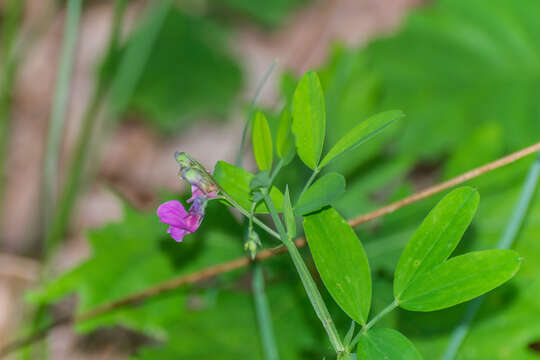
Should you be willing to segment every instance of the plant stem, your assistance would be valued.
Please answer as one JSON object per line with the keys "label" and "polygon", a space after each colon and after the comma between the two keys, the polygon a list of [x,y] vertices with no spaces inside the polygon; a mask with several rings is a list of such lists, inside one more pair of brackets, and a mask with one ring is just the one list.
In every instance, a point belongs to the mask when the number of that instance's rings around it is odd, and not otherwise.
{"label": "plant stem", "polygon": [[57,75],[57,79],[54,98],[49,121],[49,130],[44,160],[43,191],[43,202],[42,206],[45,229],[49,228],[51,214],[53,214],[55,206],[56,190],[58,175],[58,168],[60,148],[68,102],[70,92],[71,78],[76,51],[76,46],[78,35],[79,22],[81,14],[82,4],[82,0],[69,0],[67,3],[67,12],[62,45],[61,55]]}
{"label": "plant stem", "polygon": [[374,317],[365,325],[364,325],[362,329],[354,338],[351,342],[349,347],[352,348],[357,344],[360,339],[360,337],[364,334],[379,321],[386,315],[392,311],[399,306],[398,302],[399,301],[395,300],[385,308]]}
{"label": "plant stem", "polygon": [[336,328],[319,291],[309,271],[293,241],[288,236],[272,201],[268,195],[268,192],[263,189],[262,193],[271,216],[275,225],[278,230],[281,239],[289,251],[292,260],[296,268],[307,294],[316,313],[322,323],[332,345],[337,354],[344,352],[344,347]]}
{"label": "plant stem", "polygon": [[373,318],[363,327],[362,332],[366,332],[372,327],[387,314],[395,309],[399,305],[397,300],[395,300],[385,308]]}
{"label": "plant stem", "polygon": [[[228,194],[224,194],[222,198],[228,202],[235,208],[243,215],[249,219],[251,216],[250,212],[245,209],[231,198]],[[252,216],[252,221],[276,239],[281,240],[281,239],[280,235],[265,224],[256,217]]]}
{"label": "plant stem", "polygon": [[306,183],[299,196],[298,197],[299,200],[302,196],[307,190],[312,183],[319,172],[320,171],[319,169],[315,169],[310,177]]}
{"label": "plant stem", "polygon": [[[540,153],[538,153],[538,157],[531,167],[525,180],[519,200],[508,224],[497,246],[500,249],[508,249],[512,247],[515,240],[524,221],[537,187],[540,176]],[[465,315],[460,324],[455,329],[451,335],[449,343],[441,359],[444,360],[453,360],[470,329],[472,323],[483,302],[485,297],[482,296],[470,302],[467,308]]]}
{"label": "plant stem", "polygon": [[251,123],[251,120],[255,106],[265,85],[270,77],[271,74],[277,65],[277,59],[274,59],[270,66],[264,75],[259,85],[251,102],[249,109],[248,117],[245,123],[243,128],[242,135],[235,163],[237,167],[242,167],[243,159],[242,158],[248,131]]}
{"label": "plant stem", "polygon": [[253,279],[252,281],[255,305],[258,323],[261,336],[262,345],[264,356],[266,360],[279,360],[279,357],[273,330],[270,307],[265,292],[264,278],[262,270],[262,264],[256,261],[253,265]]}
{"label": "plant stem", "polygon": [[283,166],[283,159],[280,159],[280,160],[276,166],[270,177],[269,183],[269,187],[270,189],[275,179],[281,170]]}

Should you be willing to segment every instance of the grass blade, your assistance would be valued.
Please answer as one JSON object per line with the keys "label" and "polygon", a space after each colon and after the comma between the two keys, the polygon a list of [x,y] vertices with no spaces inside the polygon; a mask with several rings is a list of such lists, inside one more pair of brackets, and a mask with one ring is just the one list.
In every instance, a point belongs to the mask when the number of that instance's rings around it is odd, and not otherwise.
{"label": "grass blade", "polygon": [[59,157],[64,125],[70,92],[71,78],[76,51],[79,25],[82,8],[82,0],[71,0],[67,2],[67,12],[59,66],[57,74],[57,79],[55,93],[49,121],[49,130],[45,154],[44,165],[43,188],[43,218],[47,229],[50,224],[50,217],[54,210],[54,205],[56,196],[56,192]]}

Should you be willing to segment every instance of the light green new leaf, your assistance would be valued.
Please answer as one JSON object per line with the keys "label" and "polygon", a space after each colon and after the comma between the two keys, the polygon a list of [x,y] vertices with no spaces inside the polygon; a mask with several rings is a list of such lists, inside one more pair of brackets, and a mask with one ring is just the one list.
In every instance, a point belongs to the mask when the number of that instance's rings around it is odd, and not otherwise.
{"label": "light green new leaf", "polygon": [[345,191],[346,184],[345,179],[341,174],[335,173],[328,173],[315,182],[298,200],[297,204],[295,206],[295,212],[299,215],[303,215],[320,209],[327,205],[331,205],[332,202],[340,197]]}
{"label": "light green new leaf", "polygon": [[479,204],[479,194],[475,189],[468,187],[463,187],[455,190],[444,197],[428,215],[409,241],[400,257],[395,273],[394,284],[394,297],[399,300],[401,295],[416,278],[446,260],[454,250],[473,218]]}
{"label": "light green new leaf", "polygon": [[[250,210],[252,201],[250,185],[254,177],[254,175],[242,168],[235,166],[223,161],[218,161],[216,164],[213,175],[220,187],[234,200],[245,209]],[[270,192],[270,196],[278,211],[282,212],[283,195],[278,189],[273,186]],[[264,202],[260,202],[255,209],[255,213],[269,213]]]}
{"label": "light green new leaf", "polygon": [[286,106],[281,113],[280,120],[277,133],[276,146],[276,151],[278,155],[282,160],[284,166],[290,163],[294,157],[295,151],[294,142],[294,138],[291,131],[291,116],[290,112]]}
{"label": "light green new leaf", "polygon": [[395,121],[405,116],[401,110],[393,110],[380,113],[373,116],[362,122],[350,131],[337,142],[323,159],[319,167],[322,168],[337,157],[355,148],[379,133],[380,132]]}
{"label": "light green new leaf", "polygon": [[299,82],[294,94],[293,101],[293,112],[292,131],[295,136],[296,145],[298,154],[302,161],[311,169],[317,169],[322,152],[326,130],[326,120],[325,101],[321,85],[318,77],[315,72],[310,71],[305,74]]}
{"label": "light green new leaf", "polygon": [[267,171],[271,170],[273,157],[273,147],[271,134],[267,119],[263,113],[257,112],[254,119],[252,135],[253,150],[256,162],[261,171]]}
{"label": "light green new leaf", "polygon": [[368,331],[360,339],[357,349],[357,360],[379,360],[383,359],[388,360],[421,360],[422,356],[409,339],[396,330],[384,328],[379,328]]}
{"label": "light green new leaf", "polygon": [[287,186],[286,189],[283,201],[283,213],[289,238],[293,239],[296,235],[296,224],[294,215],[291,203],[289,190]]}
{"label": "light green new leaf", "polygon": [[304,229],[310,250],[320,275],[326,287],[334,299],[347,315],[360,324],[365,324],[369,313],[371,301],[371,276],[367,256],[361,243],[351,226],[332,208],[327,208],[306,216],[304,222]]}
{"label": "light green new leaf", "polygon": [[447,308],[472,299],[485,293],[499,286],[513,277],[519,269],[521,261],[519,254],[512,250],[505,250],[497,249],[469,253],[455,257],[437,266],[420,276],[408,286],[402,295],[399,303],[402,308],[414,311],[433,311]]}

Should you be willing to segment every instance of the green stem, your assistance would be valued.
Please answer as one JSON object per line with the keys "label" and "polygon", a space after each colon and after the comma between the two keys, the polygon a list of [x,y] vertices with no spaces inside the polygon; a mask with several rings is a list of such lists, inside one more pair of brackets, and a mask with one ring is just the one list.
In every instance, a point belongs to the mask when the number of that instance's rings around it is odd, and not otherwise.
{"label": "green stem", "polygon": [[[231,198],[229,195],[224,193],[222,199],[227,201],[243,215],[247,217],[249,219],[251,216],[250,212],[245,209]],[[280,235],[265,224],[256,217],[252,217],[252,221],[276,239],[281,240]]]}
{"label": "green stem", "polygon": [[[504,232],[497,246],[500,249],[507,249],[511,248],[523,224],[538,184],[540,176],[540,152],[537,158],[531,167],[524,183],[520,197],[509,223]],[[472,323],[483,302],[485,297],[482,296],[473,300],[468,306],[465,315],[460,324],[452,333],[446,350],[441,359],[444,360],[453,360],[462,344],[470,329]]]}
{"label": "green stem", "polygon": [[256,261],[253,265],[253,278],[252,282],[256,312],[262,344],[264,356],[266,360],[279,360],[279,356],[273,330],[270,307],[266,296],[262,268],[262,264]]}
{"label": "green stem", "polygon": [[298,199],[300,199],[304,193],[305,193],[316,177],[320,171],[319,169],[315,169],[310,177],[306,183],[299,196]]}
{"label": "green stem", "polygon": [[49,121],[49,130],[45,154],[44,165],[43,188],[43,216],[45,228],[50,225],[50,217],[54,210],[55,196],[58,174],[58,170],[59,156],[68,101],[70,92],[71,78],[76,51],[79,23],[82,6],[82,0],[69,0],[67,3],[67,12],[60,60],[57,75],[57,79],[55,93]]}
{"label": "green stem", "polygon": [[275,179],[281,170],[283,166],[283,161],[281,158],[270,177],[269,183],[269,187],[270,189]]}
{"label": "green stem", "polygon": [[288,236],[272,201],[268,195],[268,192],[263,190],[262,193],[271,216],[275,225],[278,230],[280,238],[287,248],[301,280],[303,284],[309,299],[327,334],[332,345],[337,354],[344,352],[344,347],[336,328],[319,291],[307,267],[293,241]]}
{"label": "green stem", "polygon": [[365,325],[364,325],[362,329],[354,338],[351,342],[350,347],[352,348],[357,344],[360,339],[360,337],[364,334],[386,315],[398,307],[399,305],[397,300],[394,300],[393,302],[386,307],[374,317]]}
{"label": "green stem", "polygon": [[266,72],[258,87],[252,100],[249,109],[248,117],[244,125],[241,139],[240,144],[236,158],[235,166],[242,167],[243,159],[243,153],[245,146],[247,135],[251,122],[251,120],[255,106],[259,98],[261,93],[271,74],[277,65],[277,60],[274,60]]}
{"label": "green stem", "polygon": [[395,300],[385,308],[373,318],[363,327],[362,332],[366,332],[372,327],[387,314],[397,308],[399,304],[398,304],[397,300]]}

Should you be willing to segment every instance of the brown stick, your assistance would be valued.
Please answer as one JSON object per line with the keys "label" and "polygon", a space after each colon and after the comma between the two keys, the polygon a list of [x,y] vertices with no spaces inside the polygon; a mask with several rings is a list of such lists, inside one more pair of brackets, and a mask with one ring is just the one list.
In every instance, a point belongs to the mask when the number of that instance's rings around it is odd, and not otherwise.
{"label": "brown stick", "polygon": [[[49,331],[58,326],[75,322],[82,322],[113,311],[123,307],[138,304],[145,299],[171,291],[185,285],[192,284],[218,275],[227,272],[247,266],[251,262],[246,256],[225,263],[212,266],[188,275],[178,277],[117,300],[104,304],[78,316],[72,316],[60,319],[40,331],[25,338],[12,342],[0,350],[0,358],[21,347],[42,339]],[[540,152],[540,142],[519,151],[458,176],[452,179],[429,188],[404,199],[378,209],[374,211],[354,218],[348,221],[351,226],[356,226],[391,213],[401,208],[479,176],[483,174],[505,166],[535,152]],[[287,251],[284,247],[273,249],[267,249],[259,252],[255,261],[261,261]],[[306,238],[297,238],[294,243],[300,248],[306,245]]]}

